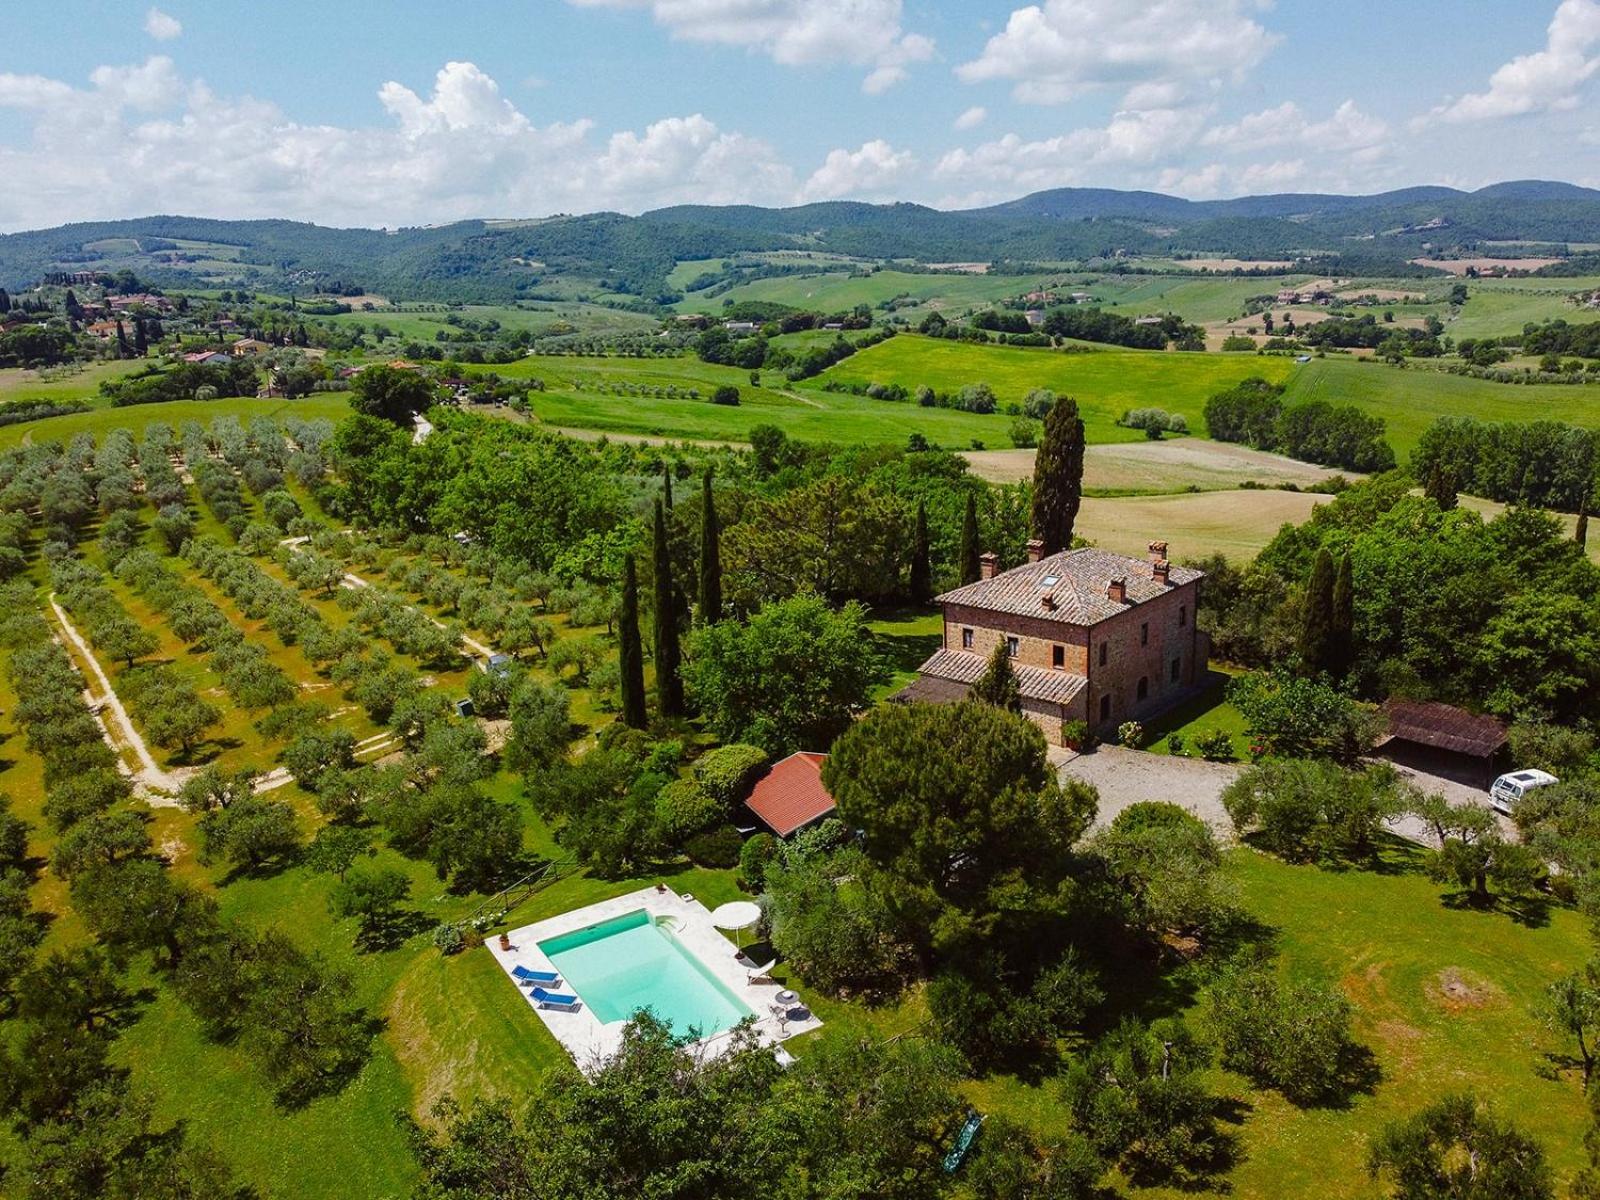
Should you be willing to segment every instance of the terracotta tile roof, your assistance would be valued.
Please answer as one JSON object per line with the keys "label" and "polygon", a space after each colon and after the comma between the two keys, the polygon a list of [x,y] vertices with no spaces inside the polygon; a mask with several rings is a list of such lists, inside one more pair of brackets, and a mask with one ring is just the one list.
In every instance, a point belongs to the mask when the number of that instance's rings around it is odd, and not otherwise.
{"label": "terracotta tile roof", "polygon": [[828,755],[809,752],[797,752],[775,764],[754,786],[745,805],[778,836],[786,836],[832,812],[837,805],[822,783],[819,775]]}
{"label": "terracotta tile roof", "polygon": [[1507,741],[1506,727],[1495,718],[1476,714],[1439,702],[1390,700],[1383,707],[1389,723],[1388,737],[1471,756],[1487,758],[1495,754]]}
{"label": "terracotta tile roof", "polygon": [[[1071,673],[1013,664],[1022,698],[1053,703],[1067,703],[1088,684],[1085,677]],[[969,685],[976,682],[987,669],[987,658],[971,652],[940,649],[921,665],[920,671],[922,675]]]}
{"label": "terracotta tile roof", "polygon": [[[1000,574],[991,579],[974,582],[936,597],[939,602],[1080,625],[1092,624],[1110,618],[1135,604],[1154,599],[1174,587],[1201,579],[1203,571],[1174,565],[1169,568],[1169,584],[1156,582],[1151,562],[1090,548],[1058,553]],[[1116,579],[1125,580],[1127,603],[1116,603],[1107,598],[1110,583]]]}

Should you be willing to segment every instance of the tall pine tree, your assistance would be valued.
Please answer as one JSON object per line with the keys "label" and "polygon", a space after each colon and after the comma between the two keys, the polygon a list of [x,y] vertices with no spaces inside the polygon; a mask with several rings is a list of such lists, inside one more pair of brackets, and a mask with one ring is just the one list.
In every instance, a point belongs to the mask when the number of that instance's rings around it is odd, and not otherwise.
{"label": "tall pine tree", "polygon": [[1580,505],[1577,517],[1574,533],[1574,541],[1581,547],[1586,547],[1587,543],[1589,514],[1589,502],[1586,498]]}
{"label": "tall pine tree", "polygon": [[959,578],[962,586],[977,581],[981,574],[981,541],[978,522],[976,493],[968,490],[960,538],[959,563]]}
{"label": "tall pine tree", "polygon": [[1336,571],[1332,556],[1325,547],[1317,551],[1306,590],[1304,612],[1298,647],[1303,669],[1311,675],[1329,670],[1334,632],[1333,619],[1333,597]]}
{"label": "tall pine tree", "polygon": [[639,623],[639,605],[637,575],[634,557],[630,553],[624,557],[624,570],[621,611],[619,622],[619,639],[621,718],[624,724],[637,729],[645,728],[648,722],[643,671],[643,654]]}
{"label": "tall pine tree", "polygon": [[664,463],[662,471],[663,483],[663,498],[666,510],[670,512],[673,506],[672,473],[670,463]]}
{"label": "tall pine tree", "polygon": [[1081,504],[1085,446],[1084,426],[1075,399],[1063,396],[1057,400],[1045,418],[1043,435],[1036,457],[1032,511],[1033,536],[1043,542],[1043,553],[1047,555],[1070,549],[1077,515]]}
{"label": "tall pine tree", "polygon": [[968,695],[969,699],[1014,712],[1021,713],[1020,685],[1012,665],[1007,643],[1002,639],[996,646],[990,657],[985,671],[972,686]]}
{"label": "tall pine tree", "polygon": [[713,491],[713,470],[708,467],[703,475],[702,486],[702,515],[699,569],[699,617],[702,623],[710,624],[722,620],[722,580],[720,558],[720,532]]}
{"label": "tall pine tree", "polygon": [[119,359],[125,359],[131,356],[131,352],[123,323],[119,318],[116,322],[116,337]]}
{"label": "tall pine tree", "polygon": [[655,508],[654,537],[654,568],[655,602],[654,641],[657,698],[659,711],[664,718],[681,717],[685,711],[683,687],[681,677],[681,654],[677,591],[673,580],[664,501],[658,497]]}
{"label": "tall pine tree", "polygon": [[919,501],[914,522],[909,579],[910,600],[919,605],[927,604],[932,596],[931,560],[925,501]]}
{"label": "tall pine tree", "polygon": [[147,356],[149,344],[145,322],[142,318],[134,317],[134,329],[133,348],[136,356],[142,358]]}
{"label": "tall pine tree", "polygon": [[1353,632],[1354,622],[1353,571],[1351,555],[1346,552],[1339,560],[1331,601],[1331,635],[1328,668],[1336,680],[1341,680],[1349,673],[1354,657]]}

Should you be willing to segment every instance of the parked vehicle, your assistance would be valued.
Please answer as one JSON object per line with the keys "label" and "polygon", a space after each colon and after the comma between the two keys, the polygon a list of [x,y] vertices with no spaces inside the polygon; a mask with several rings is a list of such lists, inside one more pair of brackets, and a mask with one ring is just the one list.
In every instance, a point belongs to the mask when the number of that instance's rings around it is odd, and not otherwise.
{"label": "parked vehicle", "polygon": [[1510,816],[1516,804],[1530,791],[1559,782],[1557,778],[1543,770],[1530,768],[1500,775],[1490,787],[1491,808]]}

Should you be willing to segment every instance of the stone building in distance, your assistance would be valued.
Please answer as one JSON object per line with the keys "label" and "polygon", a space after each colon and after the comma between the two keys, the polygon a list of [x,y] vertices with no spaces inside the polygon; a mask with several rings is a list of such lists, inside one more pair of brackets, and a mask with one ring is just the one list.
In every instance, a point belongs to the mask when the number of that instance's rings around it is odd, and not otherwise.
{"label": "stone building in distance", "polygon": [[1041,726],[1050,742],[1060,744],[1063,725],[1076,720],[1106,735],[1127,720],[1147,720],[1179,700],[1205,679],[1210,639],[1195,623],[1200,570],[1170,565],[1165,542],[1151,542],[1147,561],[1089,548],[1041,556],[1041,543],[1031,542],[1028,563],[1001,574],[994,553],[982,556],[982,578],[937,597],[943,609],[944,643],[920,668],[921,676],[896,698],[937,702],[959,700],[984,671],[997,643],[1006,644],[1019,682],[1024,713]]}

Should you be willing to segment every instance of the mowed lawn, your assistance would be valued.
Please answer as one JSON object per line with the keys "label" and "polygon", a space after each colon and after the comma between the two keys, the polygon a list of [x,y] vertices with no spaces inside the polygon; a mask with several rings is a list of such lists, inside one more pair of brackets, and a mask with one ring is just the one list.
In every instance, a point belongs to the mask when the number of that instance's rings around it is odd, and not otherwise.
{"label": "mowed lawn", "polygon": [[923,383],[941,392],[954,392],[967,385],[982,382],[993,388],[1002,406],[1020,400],[1033,388],[1047,388],[1076,398],[1083,413],[1090,442],[1141,440],[1143,432],[1120,428],[1115,422],[1128,408],[1158,407],[1185,415],[1194,431],[1203,429],[1203,405],[1211,395],[1255,374],[1276,381],[1288,379],[1297,367],[1287,358],[1103,349],[1080,353],[967,343],[904,334],[853,355],[824,373],[821,379],[850,383],[898,383],[912,390]]}
{"label": "mowed lawn", "polygon": [[[1364,1200],[1377,1194],[1364,1171],[1368,1145],[1380,1129],[1452,1091],[1471,1090],[1493,1102],[1543,1145],[1559,1178],[1568,1179],[1583,1162],[1582,1137],[1588,1121],[1580,1083],[1571,1072],[1551,1071],[1551,1056],[1565,1048],[1535,1020],[1530,1007],[1551,979],[1580,965],[1590,954],[1585,922],[1574,912],[1557,909],[1543,926],[1528,927],[1503,914],[1452,908],[1443,901],[1440,888],[1419,871],[1415,851],[1398,844],[1386,849],[1381,870],[1332,870],[1287,864],[1247,848],[1227,856],[1244,908],[1266,927],[1284,973],[1336,985],[1354,1006],[1354,1038],[1373,1052],[1380,1074],[1373,1089],[1342,1106],[1301,1109],[1227,1071],[1211,1072],[1216,1092],[1243,1102],[1242,1122],[1231,1127],[1238,1136],[1239,1162],[1210,1189],[1128,1188],[1128,1195],[1155,1200],[1222,1194],[1245,1200],[1316,1196],[1321,1200]],[[1056,1135],[1071,1121],[1054,1080],[1027,1086],[1009,1076],[971,1084],[968,1092],[982,1111],[1003,1111]],[[1147,1016],[1169,1015],[1172,998],[1186,1017],[1198,1017],[1202,1003],[1180,986],[1150,998]]]}

